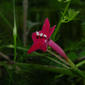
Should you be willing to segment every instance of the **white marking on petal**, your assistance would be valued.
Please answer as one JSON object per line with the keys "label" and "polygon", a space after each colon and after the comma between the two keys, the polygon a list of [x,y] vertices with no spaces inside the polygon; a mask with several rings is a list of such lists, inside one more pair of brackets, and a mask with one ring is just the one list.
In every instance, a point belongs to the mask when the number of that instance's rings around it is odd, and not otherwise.
{"label": "white marking on petal", "polygon": [[39,36],[39,32],[36,32],[36,35]]}
{"label": "white marking on petal", "polygon": [[40,37],[44,36],[43,35],[43,33],[40,33]]}
{"label": "white marking on petal", "polygon": [[44,37],[47,38],[47,35],[44,34]]}
{"label": "white marking on petal", "polygon": [[45,43],[47,43],[47,40],[45,40]]}

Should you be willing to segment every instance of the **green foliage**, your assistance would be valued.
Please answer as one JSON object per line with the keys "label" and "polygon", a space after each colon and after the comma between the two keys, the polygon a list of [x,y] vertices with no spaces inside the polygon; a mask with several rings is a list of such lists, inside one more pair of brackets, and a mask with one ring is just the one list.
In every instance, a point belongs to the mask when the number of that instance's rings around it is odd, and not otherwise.
{"label": "green foliage", "polygon": [[62,20],[62,23],[67,23],[75,19],[75,18],[79,13],[79,11],[75,11],[74,9],[69,9],[68,12],[69,13],[65,16],[64,17]]}
{"label": "green foliage", "polygon": [[[84,60],[80,61],[75,65],[71,62],[74,61],[75,61],[85,56],[85,22],[84,17],[85,19],[84,3],[81,3],[84,1],[76,0],[46,0],[48,1],[40,0],[29,0],[28,16],[27,25],[28,23],[28,28],[27,28],[29,32],[28,37],[27,36],[28,42],[27,47],[24,47],[22,43],[23,41],[22,37],[23,33],[23,17],[22,0],[18,0],[16,3],[16,18],[15,15],[15,11],[13,14],[13,9],[14,11],[15,7],[13,8],[11,0],[9,1],[7,1],[3,0],[5,1],[0,1],[0,20],[1,18],[0,25],[0,46],[1,44],[0,51],[1,51],[6,54],[11,58],[11,61],[6,60],[1,57],[3,56],[0,56],[0,70],[1,68],[0,75],[0,81],[1,85],[29,85],[54,85],[59,84],[59,85],[64,83],[66,85],[77,85],[77,83],[81,83],[81,85],[83,85],[84,75],[85,73],[83,72],[85,70],[84,66],[85,65],[85,61]],[[46,52],[47,53],[37,52],[32,52],[34,53],[28,55],[27,52],[27,51],[32,44],[32,42],[31,35],[33,31],[40,30],[41,27],[40,26],[44,20],[46,18],[44,17],[49,17],[51,24],[56,24],[57,21],[57,26],[53,35],[52,38],[54,41],[58,41],[58,42],[65,50],[71,60],[73,60],[68,62],[73,65],[71,66],[66,64],[62,61],[58,59],[52,55]],[[65,35],[61,35],[62,31],[64,31],[64,34],[71,34],[72,37],[74,35],[70,33],[72,32],[66,33],[67,29],[70,30],[75,33],[75,28],[78,24],[80,26],[76,31],[82,32],[82,36],[78,35],[80,34],[80,32],[73,42],[70,38],[68,40],[67,36],[63,37]],[[80,68],[80,71],[77,67],[82,67],[84,68],[83,70]],[[66,26],[68,25],[68,27],[66,30]],[[75,21],[77,24],[77,25],[75,25]],[[13,21],[14,23],[14,28],[13,25]],[[17,24],[16,26],[16,22],[17,20]],[[63,42],[64,40],[65,38],[65,42]],[[17,41],[17,45],[16,47],[16,43]],[[80,24],[78,23],[77,22],[80,22]],[[76,39],[80,38],[79,39],[79,40]],[[49,50],[51,50],[50,47]],[[77,10],[79,11],[74,11]],[[62,13],[61,15],[59,14]],[[13,18],[14,15],[14,20]],[[60,29],[63,28],[65,29]],[[66,43],[67,41],[67,45]],[[17,51],[17,55],[16,53]],[[13,60],[14,58],[14,62]]]}
{"label": "green foliage", "polygon": [[72,52],[68,54],[69,58],[73,61],[77,59],[78,57],[78,55],[74,52]]}

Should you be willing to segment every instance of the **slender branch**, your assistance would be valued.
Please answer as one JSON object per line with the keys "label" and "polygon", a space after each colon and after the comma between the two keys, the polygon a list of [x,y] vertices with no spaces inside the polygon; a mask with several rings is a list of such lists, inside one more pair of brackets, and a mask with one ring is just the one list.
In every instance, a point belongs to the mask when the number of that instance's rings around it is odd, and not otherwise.
{"label": "slender branch", "polygon": [[0,52],[0,56],[1,56],[7,60],[10,61],[10,58],[6,55],[4,53]]}
{"label": "slender branch", "polygon": [[85,60],[82,61],[77,64],[76,63],[76,67],[79,67],[85,64]]}
{"label": "slender branch", "polygon": [[17,61],[16,65],[21,66],[27,66],[29,69],[32,68],[40,70],[44,70],[54,72],[61,73],[72,76],[75,76],[71,70],[63,68],[62,66],[62,68],[58,67],[45,65],[36,64],[32,64],[22,63],[18,63]]}
{"label": "slender branch", "polygon": [[63,62],[67,65],[69,65],[69,63],[68,63],[63,59],[62,58],[51,51],[49,50],[47,50],[50,54],[56,56],[59,60]]}
{"label": "slender branch", "polygon": [[66,13],[67,12],[70,5],[71,1],[69,1],[66,6],[63,13],[59,22],[53,35],[53,40],[55,41],[56,34],[58,33],[62,23],[62,19],[63,19]]}
{"label": "slender branch", "polygon": [[82,71],[78,68],[77,67],[68,57],[68,61],[73,71],[74,71],[83,78],[85,78],[85,75],[83,71]]}
{"label": "slender branch", "polygon": [[58,64],[59,64],[68,69],[70,68],[66,65],[58,61],[53,58],[47,56],[47,58]]}
{"label": "slender branch", "polygon": [[[53,66],[45,65],[36,64],[26,63],[14,62],[16,63],[10,64],[15,67],[16,66],[20,67],[19,68],[24,66],[25,67],[29,68],[30,70],[31,68],[34,69],[46,71],[57,73],[60,73],[65,74],[71,76],[76,76],[71,70],[63,68],[62,66],[62,68]],[[5,66],[9,65],[9,63],[7,62],[0,62],[0,65]],[[24,69],[20,70],[23,71],[21,70],[28,72],[28,70]]]}
{"label": "slender branch", "polygon": [[[9,61],[10,64],[15,64],[15,62],[10,59],[10,57],[5,54],[1,52],[0,51],[0,56],[1,56],[5,59]],[[2,63],[4,66],[4,62],[0,62],[0,66]]]}
{"label": "slender branch", "polygon": [[54,53],[49,50],[47,50],[49,53],[55,56],[60,60],[66,64],[68,64],[69,63],[72,69],[72,70],[76,72],[76,74],[80,75],[82,78],[85,78],[85,76],[83,72],[79,69],[78,69],[74,63],[68,58],[68,63],[65,61],[60,57]]}
{"label": "slender branch", "polygon": [[16,61],[16,47],[17,41],[16,43],[17,35],[17,31],[16,20],[15,7],[15,0],[13,0],[13,7],[14,11],[13,9],[14,17],[14,24],[13,33],[14,45],[14,61]]}
{"label": "slender branch", "polygon": [[81,57],[80,57],[75,60],[75,62],[79,62],[85,60],[85,56]]}
{"label": "slender branch", "polygon": [[24,15],[23,21],[24,19],[23,28],[23,40],[24,46],[26,46],[27,38],[27,14],[28,10],[27,12],[28,6],[28,0],[23,0],[23,7],[24,13],[23,11]]}

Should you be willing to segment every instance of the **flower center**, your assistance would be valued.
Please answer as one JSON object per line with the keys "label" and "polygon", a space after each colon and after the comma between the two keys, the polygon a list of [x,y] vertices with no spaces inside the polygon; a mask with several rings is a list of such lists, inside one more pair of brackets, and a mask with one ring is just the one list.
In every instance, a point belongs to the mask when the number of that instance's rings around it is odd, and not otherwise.
{"label": "flower center", "polygon": [[42,33],[36,32],[36,35],[42,37],[47,38],[47,35]]}

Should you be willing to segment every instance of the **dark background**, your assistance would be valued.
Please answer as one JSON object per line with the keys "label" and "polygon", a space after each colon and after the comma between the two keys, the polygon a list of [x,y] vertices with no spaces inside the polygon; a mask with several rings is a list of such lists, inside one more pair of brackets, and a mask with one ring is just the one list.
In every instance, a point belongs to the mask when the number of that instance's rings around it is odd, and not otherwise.
{"label": "dark background", "polygon": [[[23,18],[24,14],[23,5],[23,0],[16,0],[15,6],[16,12],[16,18],[18,34],[19,39],[17,39],[17,47],[24,47],[28,49],[32,45],[32,41],[31,36],[32,32],[37,31],[35,30],[40,30],[45,19],[46,18],[48,17],[52,27],[54,25],[56,24],[57,25],[60,19],[61,15],[61,13],[64,9],[67,3],[62,2],[64,1],[59,2],[56,0],[28,0],[27,20],[27,28],[29,31],[27,38],[27,44],[25,47],[23,44],[23,22],[24,22]],[[85,56],[85,1],[83,0],[72,0],[69,8],[80,11],[80,12],[76,18],[72,21],[67,23],[63,23],[61,26],[59,31],[56,37],[56,43],[58,43],[65,51],[69,57],[71,59],[76,63],[77,63],[81,60],[77,59]],[[9,68],[8,66],[8,69],[2,66],[0,68],[1,69],[0,74],[0,84],[3,85],[78,85],[83,85],[83,82],[80,78],[79,80],[76,78],[72,78],[66,75],[59,77],[58,78],[59,73],[50,72],[48,71],[38,70],[31,68],[31,69],[27,67],[23,66],[20,68],[22,68],[20,72],[16,72],[14,69],[10,70],[8,70]],[[10,45],[13,44],[13,26],[14,20],[13,9],[13,1],[11,0],[0,0],[0,47],[1,45],[0,50],[1,51],[10,57],[12,60],[14,56],[13,53],[13,48],[12,50],[9,46],[7,49],[6,45]],[[17,50],[17,61],[27,63],[41,64],[44,65],[46,64],[51,65],[55,65],[55,63],[54,63],[47,59],[47,58],[34,55],[28,56],[30,55],[27,55],[26,51],[24,52],[20,50]],[[33,25],[28,22],[35,23],[40,23],[37,25]],[[5,61],[1,56],[0,57],[0,61]],[[85,69],[83,65],[81,69]],[[23,56],[23,60],[22,61],[21,56]],[[25,70],[27,71],[24,71]]]}

